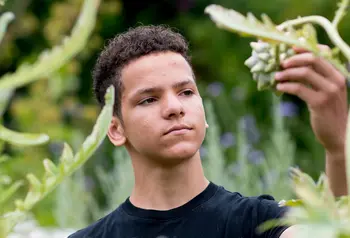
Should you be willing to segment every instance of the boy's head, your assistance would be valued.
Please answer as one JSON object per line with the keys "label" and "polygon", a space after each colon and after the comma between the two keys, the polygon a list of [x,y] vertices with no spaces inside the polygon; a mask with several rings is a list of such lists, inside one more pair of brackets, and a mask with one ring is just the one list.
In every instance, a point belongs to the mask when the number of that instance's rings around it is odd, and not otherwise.
{"label": "boy's head", "polygon": [[204,139],[206,125],[203,105],[196,84],[188,53],[188,45],[183,36],[163,26],[141,26],[118,35],[108,43],[97,61],[93,74],[95,95],[100,104],[104,106],[104,96],[108,87],[113,84],[115,88],[116,98],[114,109],[114,117],[108,133],[109,138],[115,146],[125,145],[132,157],[144,157],[162,163],[177,162],[179,158],[186,159],[195,155]]}

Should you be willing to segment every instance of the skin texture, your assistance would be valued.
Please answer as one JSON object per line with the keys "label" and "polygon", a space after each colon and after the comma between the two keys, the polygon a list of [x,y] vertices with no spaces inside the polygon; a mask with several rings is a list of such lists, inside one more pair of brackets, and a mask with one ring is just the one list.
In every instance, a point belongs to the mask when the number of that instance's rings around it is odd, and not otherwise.
{"label": "skin texture", "polygon": [[[205,137],[206,125],[203,103],[195,83],[191,67],[181,55],[170,52],[162,52],[141,57],[129,63],[122,71],[122,80],[124,88],[121,105],[123,124],[119,118],[114,117],[110,125],[108,136],[111,142],[116,146],[125,146],[129,153],[132,161],[135,178],[135,184],[129,200],[136,206],[144,209],[167,210],[183,205],[204,190],[209,183],[204,175],[199,154],[199,148]],[[344,145],[347,116],[347,95],[345,78],[332,66],[325,61],[314,57],[308,52],[295,48],[298,54],[282,62],[283,70],[276,75],[277,90],[300,97],[309,107],[311,125],[316,137],[326,150],[326,172],[330,179],[331,188],[336,196],[346,194],[345,159]],[[191,129],[169,134],[163,134],[175,125],[183,125]],[[281,237],[292,237],[293,226],[284,232]]]}
{"label": "skin texture", "polygon": [[[294,95],[304,100],[308,107],[310,114],[310,122],[315,135],[318,140],[324,147],[326,151],[326,173],[329,179],[330,186],[335,196],[339,196],[347,194],[345,162],[345,138],[348,110],[346,78],[339,72],[328,62],[320,58],[315,57],[311,53],[299,48],[294,48],[298,54],[282,62],[284,70],[276,75],[276,79],[280,82],[277,87],[280,91]],[[280,236],[283,238],[289,238],[294,237],[296,227],[290,227]],[[328,46],[320,45],[321,50],[329,50]],[[310,84],[310,87],[305,86]]]}
{"label": "skin texture", "polygon": [[[179,54],[168,52],[167,53],[153,54],[142,57],[128,64],[122,71],[122,77],[124,89],[122,99],[122,111],[123,125],[117,117],[113,119],[108,135],[112,143],[118,146],[125,145],[132,159],[135,177],[135,187],[130,199],[133,204],[141,207],[157,209],[166,209],[182,205],[202,191],[208,184],[203,173],[199,153],[199,149],[205,137],[206,124],[203,104],[193,77],[192,69],[184,58]],[[182,125],[191,129],[165,134],[170,128],[177,125]]]}

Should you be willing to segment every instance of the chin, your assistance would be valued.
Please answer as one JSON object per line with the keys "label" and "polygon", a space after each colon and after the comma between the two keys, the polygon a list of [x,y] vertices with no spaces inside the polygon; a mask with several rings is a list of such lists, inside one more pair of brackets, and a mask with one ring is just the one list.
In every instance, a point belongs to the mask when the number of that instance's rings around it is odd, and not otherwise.
{"label": "chin", "polygon": [[195,156],[195,154],[199,151],[199,147],[197,145],[191,144],[186,143],[186,144],[181,143],[176,145],[175,145],[170,148],[166,151],[166,156],[163,156],[171,159],[183,160],[190,159]]}

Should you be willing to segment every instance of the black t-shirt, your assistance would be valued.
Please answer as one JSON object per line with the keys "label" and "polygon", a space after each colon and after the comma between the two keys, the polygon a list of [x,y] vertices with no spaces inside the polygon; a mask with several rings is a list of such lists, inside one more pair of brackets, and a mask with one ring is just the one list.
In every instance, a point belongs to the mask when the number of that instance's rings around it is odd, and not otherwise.
{"label": "black t-shirt", "polygon": [[261,237],[278,238],[287,227],[278,227],[270,230],[260,235],[256,233],[256,227],[260,224],[267,220],[277,218],[282,216],[287,209],[284,207],[279,207],[277,202],[271,196],[263,195],[256,197],[245,197],[236,192],[232,193],[223,188],[211,182],[205,190],[187,203],[177,208],[166,211],[146,210],[135,207],[128,199],[112,212],[84,229],[80,230],[67,238],[198,238],[254,238]]}

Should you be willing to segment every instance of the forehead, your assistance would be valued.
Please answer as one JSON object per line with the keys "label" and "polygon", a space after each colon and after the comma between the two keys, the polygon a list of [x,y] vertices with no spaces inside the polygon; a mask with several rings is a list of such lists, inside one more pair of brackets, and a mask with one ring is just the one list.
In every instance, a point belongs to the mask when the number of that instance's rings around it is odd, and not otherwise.
{"label": "forehead", "polygon": [[168,85],[172,85],[178,81],[190,80],[194,82],[193,73],[192,69],[188,63],[182,55],[176,53],[170,52],[163,52],[161,53],[156,53],[141,57],[133,61],[126,66],[122,71],[122,80],[124,88],[124,93],[130,93],[144,87],[156,86],[159,87],[167,87]]}

